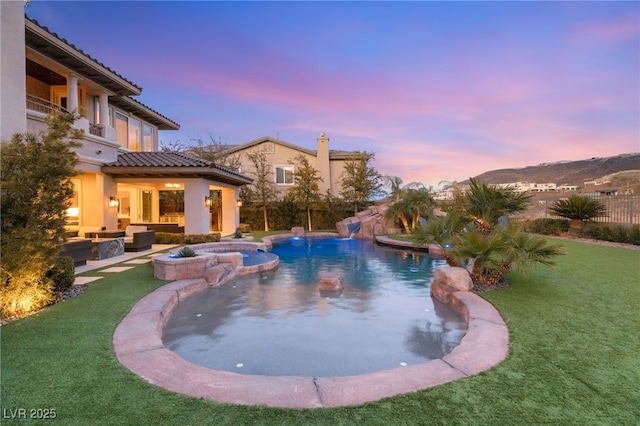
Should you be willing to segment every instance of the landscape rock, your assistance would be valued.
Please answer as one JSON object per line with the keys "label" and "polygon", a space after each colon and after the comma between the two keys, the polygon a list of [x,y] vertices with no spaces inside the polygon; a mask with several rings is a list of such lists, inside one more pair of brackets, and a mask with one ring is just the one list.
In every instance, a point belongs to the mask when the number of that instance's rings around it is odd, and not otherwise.
{"label": "landscape rock", "polygon": [[450,303],[452,293],[460,291],[465,292],[470,292],[473,288],[473,283],[468,271],[463,268],[457,267],[451,267],[447,266],[435,270],[433,278],[430,285],[430,291],[432,296],[445,303]]}
{"label": "landscape rock", "polygon": [[219,286],[224,283],[227,279],[231,277],[234,270],[233,266],[228,263],[224,263],[215,266],[206,270],[204,274],[204,278],[209,285],[215,287]]}
{"label": "landscape rock", "polygon": [[343,281],[342,276],[336,274],[328,273],[324,273],[319,275],[318,289],[321,291],[330,292],[337,292],[342,291],[343,287]]}

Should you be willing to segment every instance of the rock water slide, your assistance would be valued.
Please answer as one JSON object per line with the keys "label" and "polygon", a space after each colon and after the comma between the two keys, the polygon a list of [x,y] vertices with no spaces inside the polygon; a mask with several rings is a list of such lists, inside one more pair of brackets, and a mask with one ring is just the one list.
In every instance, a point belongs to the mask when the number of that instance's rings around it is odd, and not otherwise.
{"label": "rock water slide", "polygon": [[381,204],[368,207],[366,210],[356,213],[355,217],[349,217],[335,224],[341,238],[348,238],[350,237],[364,239],[373,239],[379,235],[385,235],[389,234],[390,225],[385,217],[385,213],[388,208],[388,204]]}

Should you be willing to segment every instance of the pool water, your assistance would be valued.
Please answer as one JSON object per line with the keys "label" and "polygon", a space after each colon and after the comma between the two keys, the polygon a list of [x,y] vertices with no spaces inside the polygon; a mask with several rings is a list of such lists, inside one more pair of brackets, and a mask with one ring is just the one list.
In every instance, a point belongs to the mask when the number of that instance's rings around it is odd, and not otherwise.
{"label": "pool water", "polygon": [[263,251],[263,250],[258,249],[256,250],[244,250],[240,251],[243,257],[243,266],[252,266],[265,263],[270,262],[276,259],[277,257],[275,254]]}
{"label": "pool water", "polygon": [[[292,238],[275,244],[272,251],[280,257],[280,267],[275,271],[236,278],[221,287],[209,289],[180,303],[165,326],[163,337],[165,345],[186,360],[213,369],[253,375],[288,375],[321,377],[354,375],[423,363],[443,356],[457,346],[465,333],[466,327],[462,318],[448,306],[430,297],[429,286],[434,269],[445,264],[423,253],[377,246],[369,241],[333,238]],[[317,287],[318,273],[325,271],[342,275],[345,289],[340,293],[320,293]]]}

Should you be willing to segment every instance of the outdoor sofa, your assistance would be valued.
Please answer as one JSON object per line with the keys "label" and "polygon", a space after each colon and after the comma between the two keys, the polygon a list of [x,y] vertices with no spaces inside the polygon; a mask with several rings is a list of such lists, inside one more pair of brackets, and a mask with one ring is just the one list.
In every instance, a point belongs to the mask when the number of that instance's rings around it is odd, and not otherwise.
{"label": "outdoor sofa", "polygon": [[125,228],[124,245],[126,252],[134,252],[147,250],[151,249],[151,245],[155,243],[155,230],[147,230],[147,226],[134,225],[130,225]]}
{"label": "outdoor sofa", "polygon": [[80,238],[72,238],[62,244],[62,248],[59,257],[71,257],[74,262],[74,266],[79,266],[86,265],[86,261],[90,259],[92,254],[92,244],[91,240]]}

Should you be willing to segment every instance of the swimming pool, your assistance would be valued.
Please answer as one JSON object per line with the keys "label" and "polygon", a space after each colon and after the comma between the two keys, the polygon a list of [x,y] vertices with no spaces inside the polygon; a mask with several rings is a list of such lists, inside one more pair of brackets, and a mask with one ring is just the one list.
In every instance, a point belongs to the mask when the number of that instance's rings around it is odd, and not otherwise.
{"label": "swimming pool", "polygon": [[[163,343],[187,361],[213,369],[251,375],[284,375],[321,377],[353,375],[419,364],[441,357],[458,345],[466,330],[464,319],[451,308],[429,297],[429,286],[434,270],[445,263],[424,253],[381,247],[368,241],[348,239],[292,237],[286,240],[276,241],[271,251],[281,257],[278,270],[236,278],[221,287],[208,289],[180,303],[173,312],[164,329]],[[321,293],[317,288],[318,274],[324,272],[341,276],[344,283],[343,292]]]}

